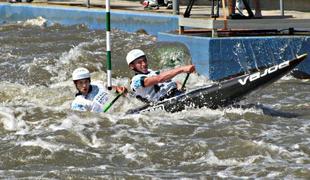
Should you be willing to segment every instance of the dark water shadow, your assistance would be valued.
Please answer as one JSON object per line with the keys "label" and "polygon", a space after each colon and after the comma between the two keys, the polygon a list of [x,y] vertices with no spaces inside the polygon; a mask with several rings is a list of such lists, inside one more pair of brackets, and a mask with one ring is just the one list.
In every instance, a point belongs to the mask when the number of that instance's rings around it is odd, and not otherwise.
{"label": "dark water shadow", "polygon": [[274,117],[292,118],[296,118],[301,116],[300,114],[296,113],[286,112],[278,110],[273,109],[262,104],[244,104],[246,105],[234,104],[236,105],[232,105],[232,107],[237,108],[247,109],[254,108],[260,110],[262,110],[263,114],[266,115]]}

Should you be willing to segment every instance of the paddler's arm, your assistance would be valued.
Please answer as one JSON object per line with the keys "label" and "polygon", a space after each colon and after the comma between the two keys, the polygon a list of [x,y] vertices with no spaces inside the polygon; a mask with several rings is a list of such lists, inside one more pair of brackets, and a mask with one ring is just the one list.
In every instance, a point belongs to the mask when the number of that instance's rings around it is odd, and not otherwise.
{"label": "paddler's arm", "polygon": [[195,71],[195,66],[193,65],[188,65],[184,66],[178,67],[174,69],[173,69],[163,72],[158,75],[150,77],[145,78],[143,84],[144,82],[144,87],[147,87],[152,86],[156,84],[164,82],[173,78],[177,75],[183,73],[191,73]]}

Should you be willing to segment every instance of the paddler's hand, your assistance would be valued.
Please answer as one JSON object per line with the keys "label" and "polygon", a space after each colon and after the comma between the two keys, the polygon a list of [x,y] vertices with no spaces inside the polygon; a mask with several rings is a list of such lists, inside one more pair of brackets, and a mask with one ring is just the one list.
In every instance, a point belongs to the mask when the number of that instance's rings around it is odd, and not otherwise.
{"label": "paddler's hand", "polygon": [[115,89],[117,93],[122,94],[126,94],[127,92],[127,88],[123,86],[115,86]]}
{"label": "paddler's hand", "polygon": [[185,65],[187,66],[183,66],[183,72],[186,73],[191,73],[195,71],[195,66],[193,65]]}

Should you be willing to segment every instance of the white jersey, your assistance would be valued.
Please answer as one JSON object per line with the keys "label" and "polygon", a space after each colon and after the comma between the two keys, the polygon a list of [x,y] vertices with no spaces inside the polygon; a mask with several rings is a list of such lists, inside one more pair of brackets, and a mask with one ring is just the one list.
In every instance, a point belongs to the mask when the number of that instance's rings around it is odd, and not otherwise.
{"label": "white jersey", "polygon": [[104,86],[97,84],[90,83],[90,92],[85,96],[81,94],[77,94],[74,100],[71,105],[71,109],[73,110],[82,111],[101,112],[103,112],[103,108],[105,103],[109,100],[109,95],[107,92],[106,88],[104,88]]}
{"label": "white jersey", "polygon": [[144,80],[145,78],[155,76],[159,74],[159,71],[154,71],[150,69],[149,69],[147,74],[137,74],[132,78],[131,85],[130,85],[132,90],[135,94],[137,98],[144,99],[150,102],[155,102],[159,101],[162,97],[166,96],[168,92],[172,90],[177,88],[177,86],[176,82],[171,81],[171,80],[151,86],[147,87],[144,87]]}

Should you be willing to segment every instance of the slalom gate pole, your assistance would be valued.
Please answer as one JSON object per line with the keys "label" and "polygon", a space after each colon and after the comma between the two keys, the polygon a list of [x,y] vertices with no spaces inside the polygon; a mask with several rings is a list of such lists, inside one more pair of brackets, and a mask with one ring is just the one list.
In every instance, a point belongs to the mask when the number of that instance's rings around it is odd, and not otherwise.
{"label": "slalom gate pole", "polygon": [[111,56],[111,49],[110,26],[110,0],[106,0],[106,52],[107,50],[106,55],[107,75],[107,84],[108,90],[112,90],[112,73]]}

